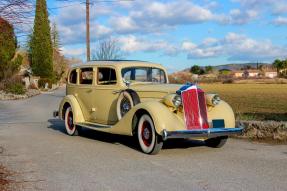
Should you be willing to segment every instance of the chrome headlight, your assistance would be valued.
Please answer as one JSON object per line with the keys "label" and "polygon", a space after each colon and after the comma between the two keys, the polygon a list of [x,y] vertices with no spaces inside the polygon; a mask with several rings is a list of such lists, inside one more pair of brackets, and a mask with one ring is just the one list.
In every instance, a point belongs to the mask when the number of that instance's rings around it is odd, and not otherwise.
{"label": "chrome headlight", "polygon": [[173,103],[176,108],[180,106],[182,104],[182,100],[180,95],[175,95],[172,101],[173,101]]}
{"label": "chrome headlight", "polygon": [[219,104],[221,100],[219,96],[218,95],[214,95],[212,99],[212,104],[214,105],[218,105]]}

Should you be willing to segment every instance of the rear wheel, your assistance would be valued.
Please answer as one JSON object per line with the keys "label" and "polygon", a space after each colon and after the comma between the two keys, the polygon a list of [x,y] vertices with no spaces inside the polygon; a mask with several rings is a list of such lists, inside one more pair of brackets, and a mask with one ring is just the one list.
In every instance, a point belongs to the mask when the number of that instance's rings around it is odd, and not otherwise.
{"label": "rear wheel", "polygon": [[141,150],[145,153],[148,154],[157,154],[161,149],[163,145],[163,141],[162,141],[160,136],[158,136],[155,130],[152,118],[147,114],[143,114],[140,118],[137,127],[137,136]]}
{"label": "rear wheel", "polygon": [[66,109],[65,116],[65,126],[67,134],[72,136],[80,134],[78,132],[78,130],[75,124],[74,123],[73,111],[71,107],[69,107]]}
{"label": "rear wheel", "polygon": [[222,148],[220,147],[224,146],[227,141],[228,137],[226,136],[224,137],[218,137],[205,140],[205,144],[209,147],[218,148]]}

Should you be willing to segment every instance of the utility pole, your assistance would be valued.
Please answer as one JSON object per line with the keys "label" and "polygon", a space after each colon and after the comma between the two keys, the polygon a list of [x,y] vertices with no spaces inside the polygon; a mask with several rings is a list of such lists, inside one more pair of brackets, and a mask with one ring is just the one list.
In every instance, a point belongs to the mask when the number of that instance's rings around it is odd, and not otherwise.
{"label": "utility pole", "polygon": [[90,61],[90,0],[86,0],[86,50],[87,48],[86,52],[87,51],[86,55],[87,57],[87,61]]}

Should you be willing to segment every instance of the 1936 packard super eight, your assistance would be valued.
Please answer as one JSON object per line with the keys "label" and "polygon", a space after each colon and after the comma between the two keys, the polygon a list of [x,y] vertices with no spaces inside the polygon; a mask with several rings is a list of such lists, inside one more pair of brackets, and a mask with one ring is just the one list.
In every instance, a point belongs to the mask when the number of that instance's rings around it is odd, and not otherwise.
{"label": "1936 packard super eight", "polygon": [[205,141],[206,145],[212,147],[220,147],[224,145],[229,135],[238,134],[242,132],[242,127],[235,127],[235,120],[233,111],[227,103],[220,99],[218,95],[206,93],[196,85],[192,84],[179,85],[169,84],[166,70],[161,65],[140,61],[94,61],[86,64],[74,67],[69,71],[66,89],[66,96],[62,99],[58,111],[54,111],[54,116],[64,120],[67,134],[72,135],[77,135],[80,128],[84,127],[100,131],[116,134],[132,136],[136,137],[140,147],[143,152],[149,154],[155,154],[159,152],[165,140],[175,138],[180,138],[199,139]]}

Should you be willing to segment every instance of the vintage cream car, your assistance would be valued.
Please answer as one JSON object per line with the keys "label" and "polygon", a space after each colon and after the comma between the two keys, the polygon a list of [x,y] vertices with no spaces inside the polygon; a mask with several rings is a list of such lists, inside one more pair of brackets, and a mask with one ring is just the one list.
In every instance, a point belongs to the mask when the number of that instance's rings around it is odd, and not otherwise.
{"label": "vintage cream car", "polygon": [[59,110],[54,112],[54,117],[59,116],[65,123],[67,134],[72,135],[77,135],[79,130],[83,127],[105,132],[136,137],[140,147],[143,152],[149,154],[155,154],[159,152],[165,140],[173,138],[181,138],[202,139],[209,147],[221,147],[226,141],[229,135],[242,133],[242,127],[235,128],[235,121],[234,114],[230,106],[215,94],[205,94],[203,90],[196,85],[192,84],[179,85],[173,84],[169,84],[166,70],[161,65],[142,61],[117,61],[94,61],[74,67],[69,71],[66,89],[66,95],[60,103]]}

